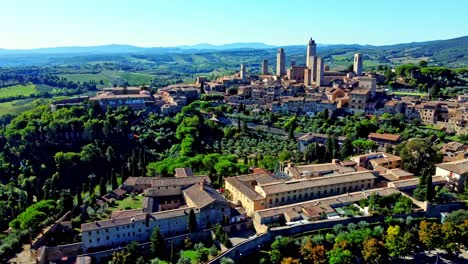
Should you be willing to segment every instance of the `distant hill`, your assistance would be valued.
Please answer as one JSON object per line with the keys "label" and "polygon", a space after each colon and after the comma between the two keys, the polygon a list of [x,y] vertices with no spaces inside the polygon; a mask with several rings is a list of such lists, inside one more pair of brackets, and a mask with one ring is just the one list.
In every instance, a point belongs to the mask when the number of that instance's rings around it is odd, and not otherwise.
{"label": "distant hill", "polygon": [[[268,44],[251,42],[253,43],[235,43],[220,45],[215,45],[204,43],[190,46],[160,47],[145,48],[128,45],[109,45],[89,47],[66,47],[46,48],[27,50],[16,50],[0,49],[0,66],[22,66],[71,65],[80,65],[89,63],[110,62],[128,65],[142,64],[144,68],[151,68],[165,66],[170,69],[183,67],[185,71],[189,65],[194,68],[202,67],[213,70],[214,66],[227,70],[237,69],[239,64],[244,63],[252,69],[259,69],[262,59],[269,59],[271,67],[275,63],[277,47]],[[438,65],[450,67],[468,67],[468,35],[460,38],[380,46],[349,44],[330,45],[324,44],[318,44],[318,54],[324,58],[326,63],[334,69],[341,70],[347,68],[352,62],[353,54],[357,52],[364,54],[364,67],[366,68],[382,64],[395,65],[411,62],[415,63],[423,59],[429,61],[430,65]],[[305,45],[284,46],[288,62],[293,59],[299,64],[305,64]]]}

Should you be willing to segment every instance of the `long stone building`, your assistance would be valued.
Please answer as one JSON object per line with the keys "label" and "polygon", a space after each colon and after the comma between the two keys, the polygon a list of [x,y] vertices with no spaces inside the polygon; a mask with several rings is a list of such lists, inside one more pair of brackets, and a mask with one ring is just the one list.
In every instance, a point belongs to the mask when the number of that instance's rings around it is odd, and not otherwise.
{"label": "long stone building", "polygon": [[253,215],[254,211],[303,201],[355,191],[373,188],[376,178],[372,172],[368,171],[355,172],[340,173],[317,177],[306,177],[298,179],[288,180],[277,179],[270,175],[266,174],[252,174],[226,178],[225,185],[228,196],[231,201],[244,207],[248,215]]}

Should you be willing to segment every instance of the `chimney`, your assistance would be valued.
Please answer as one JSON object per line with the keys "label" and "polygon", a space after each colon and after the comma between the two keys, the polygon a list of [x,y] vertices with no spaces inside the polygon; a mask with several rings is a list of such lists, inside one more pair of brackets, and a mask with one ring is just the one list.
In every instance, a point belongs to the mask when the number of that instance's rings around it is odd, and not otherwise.
{"label": "chimney", "polygon": [[199,183],[200,190],[203,191],[204,189],[204,183],[205,182],[201,181]]}
{"label": "chimney", "polygon": [[340,164],[340,160],[338,159],[332,159],[332,164]]}

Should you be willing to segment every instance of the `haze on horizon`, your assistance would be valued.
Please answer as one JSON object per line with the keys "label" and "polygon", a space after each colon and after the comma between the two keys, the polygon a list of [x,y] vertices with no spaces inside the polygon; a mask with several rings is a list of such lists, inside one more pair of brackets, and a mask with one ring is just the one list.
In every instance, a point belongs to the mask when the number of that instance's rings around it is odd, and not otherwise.
{"label": "haze on horizon", "polygon": [[231,1],[209,0],[189,1],[137,0],[133,1],[117,0],[87,0],[73,1],[51,0],[38,1],[32,0],[18,0],[12,1],[0,0],[2,9],[0,20],[0,48],[15,49],[24,49],[69,46],[90,46],[112,44],[125,44],[143,47],[162,47],[208,43],[216,45],[241,42],[261,42],[272,45],[293,45],[305,43],[311,36],[321,44],[363,44],[380,45],[454,38],[468,35],[468,19],[465,13],[468,8],[468,1],[449,0],[442,2],[434,0],[418,1],[399,0],[391,1],[344,1],[332,0],[321,3],[308,0],[278,1],[258,0],[254,1],[244,0]]}

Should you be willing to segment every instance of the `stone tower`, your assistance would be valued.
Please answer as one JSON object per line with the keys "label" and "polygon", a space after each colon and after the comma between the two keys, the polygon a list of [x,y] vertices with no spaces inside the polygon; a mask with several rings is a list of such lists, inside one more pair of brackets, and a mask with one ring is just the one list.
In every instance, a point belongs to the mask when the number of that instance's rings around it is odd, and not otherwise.
{"label": "stone tower", "polygon": [[314,58],[312,58],[316,56],[316,44],[315,42],[311,37],[307,46],[306,62],[306,66],[309,68],[311,68],[313,63],[314,63]]}
{"label": "stone tower", "polygon": [[268,60],[263,60],[262,67],[262,75],[268,75]]}
{"label": "stone tower", "polygon": [[280,48],[277,53],[277,65],[276,74],[281,77],[282,75],[283,77],[286,73],[285,60],[285,54],[283,48]]}
{"label": "stone tower", "polygon": [[317,57],[316,62],[316,71],[317,69],[316,76],[316,85],[319,85],[317,86],[323,85],[324,79],[324,75],[325,67],[323,59],[321,57]]}
{"label": "stone tower", "polygon": [[241,64],[240,74],[240,78],[244,81],[246,80],[246,72],[245,65],[243,64]]}
{"label": "stone tower", "polygon": [[362,55],[363,54],[358,53],[354,54],[354,61],[353,70],[357,76],[361,76],[362,74],[362,67],[363,63],[362,59]]}

